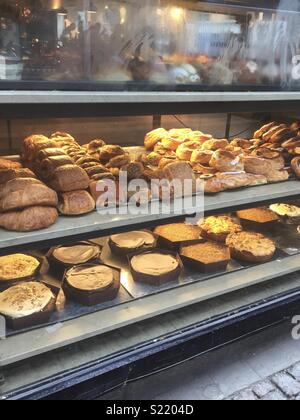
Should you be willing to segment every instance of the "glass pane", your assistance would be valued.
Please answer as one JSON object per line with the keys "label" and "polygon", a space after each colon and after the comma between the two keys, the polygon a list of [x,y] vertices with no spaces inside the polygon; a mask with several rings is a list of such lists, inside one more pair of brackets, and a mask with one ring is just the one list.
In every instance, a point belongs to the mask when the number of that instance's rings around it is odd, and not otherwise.
{"label": "glass pane", "polygon": [[300,6],[298,0],[262,1],[247,1],[125,0],[19,0],[15,2],[0,0],[0,88],[7,88],[12,82],[23,81],[15,86],[21,88],[101,89],[114,90],[202,90],[295,89],[299,88],[300,72],[299,18]]}

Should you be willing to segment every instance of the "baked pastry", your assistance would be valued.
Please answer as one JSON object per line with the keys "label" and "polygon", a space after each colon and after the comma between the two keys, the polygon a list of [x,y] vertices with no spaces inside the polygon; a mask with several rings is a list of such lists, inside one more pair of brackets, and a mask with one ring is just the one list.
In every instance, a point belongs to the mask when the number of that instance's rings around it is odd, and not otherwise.
{"label": "baked pastry", "polygon": [[4,290],[12,285],[17,282],[34,279],[37,275],[41,267],[41,263],[39,260],[32,256],[24,254],[14,254],[12,255],[0,257],[0,290]]}
{"label": "baked pastry", "polygon": [[271,159],[262,158],[255,156],[244,156],[243,160],[245,167],[246,172],[259,175],[264,175],[267,179],[268,182],[277,182],[284,181],[289,179],[289,175],[287,171],[277,169],[283,164],[284,167],[284,160],[282,157]]}
{"label": "baked pastry", "polygon": [[13,179],[18,178],[37,178],[35,174],[29,169],[25,168],[20,168],[22,169],[0,169],[0,184],[4,184]]}
{"label": "baked pastry", "polygon": [[88,176],[84,170],[78,166],[74,165],[66,165],[58,168],[54,171],[53,176],[48,182],[48,185],[56,191],[59,192],[68,192],[87,189],[89,186],[90,181]]}
{"label": "baked pastry", "polygon": [[63,283],[63,289],[67,298],[86,306],[93,306],[116,298],[120,288],[120,270],[103,264],[87,264],[76,266],[66,271]]}
{"label": "baked pastry", "polygon": [[201,236],[205,239],[222,243],[226,243],[226,239],[229,234],[234,233],[241,232],[243,227],[232,218],[228,216],[210,216],[199,222],[200,231]]}
{"label": "baked pastry", "polygon": [[189,141],[179,145],[179,147],[177,149],[176,154],[179,160],[188,161],[192,160],[191,159],[191,157],[194,151],[201,148],[201,144],[199,142],[193,141]]}
{"label": "baked pastry", "polygon": [[242,210],[238,211],[237,214],[244,229],[247,230],[256,230],[260,231],[269,229],[274,227],[274,224],[278,222],[279,218],[274,212],[267,208],[251,208],[253,209]]}
{"label": "baked pastry", "polygon": [[207,242],[181,247],[180,255],[184,265],[189,266],[204,273],[210,273],[219,271],[226,270],[231,258],[229,248],[221,244],[214,242]]}
{"label": "baked pastry", "polygon": [[278,203],[280,204],[274,204],[270,206],[270,210],[277,214],[283,222],[293,224],[298,224],[300,220],[300,208],[294,205],[288,204]]}
{"label": "baked pastry", "polygon": [[191,180],[192,184],[193,192],[197,191],[196,190],[196,179],[194,173],[190,164],[186,162],[174,162],[169,164],[165,167],[163,171],[165,176],[169,181],[178,180],[182,181],[183,184],[185,182],[183,181]]}
{"label": "baked pastry", "polygon": [[300,179],[300,156],[296,157],[291,161],[291,167],[293,171],[296,176],[297,179]]}
{"label": "baked pastry", "polygon": [[68,165],[72,165],[73,163],[72,159],[67,155],[61,155],[59,156],[52,156],[47,158],[42,161],[41,162],[39,168],[39,173],[41,177],[45,180],[47,180],[51,178],[55,170],[56,169],[62,166]]}
{"label": "baked pastry", "polygon": [[211,167],[217,168],[216,169],[220,172],[240,172],[244,170],[244,165],[239,156],[236,156],[232,153],[228,151],[224,150],[217,150],[213,155],[209,163]]}
{"label": "baked pastry", "polygon": [[272,143],[281,143],[286,140],[291,138],[295,134],[288,128],[282,128],[274,133],[269,140]]}
{"label": "baked pastry", "polygon": [[197,142],[201,145],[207,141],[212,139],[213,137],[212,135],[203,133],[204,132],[198,131],[193,131],[189,134],[189,138],[191,141],[195,141]]}
{"label": "baked pastry", "polygon": [[133,231],[131,232],[113,235],[109,239],[109,245],[111,250],[113,254],[121,256],[125,256],[131,253],[141,250],[150,248],[154,248],[156,245],[156,237],[149,231]]}
{"label": "baked pastry", "polygon": [[166,247],[175,250],[179,250],[182,245],[186,245],[196,243],[203,242],[203,238],[201,236],[201,231],[198,226],[190,225],[186,223],[176,223],[172,224],[155,227],[154,233],[158,236],[158,241],[161,247]]}
{"label": "baked pastry", "polygon": [[0,158],[0,169],[20,169],[22,167],[21,163],[9,160],[8,159]]}
{"label": "baked pastry", "polygon": [[205,180],[204,185],[204,190],[206,194],[217,193],[223,191],[236,189],[246,187],[262,185],[269,183],[267,179],[264,175],[259,175],[247,173],[235,173],[237,174],[224,173],[216,174],[216,175]]}
{"label": "baked pastry", "polygon": [[284,158],[280,152],[268,148],[267,149],[266,146],[259,148],[252,152],[252,156],[255,156],[264,159],[270,160],[271,162],[272,169],[278,171],[283,170],[285,166],[285,162]]}
{"label": "baked pastry", "polygon": [[60,196],[60,201],[58,207],[60,213],[64,215],[75,216],[86,214],[92,212],[95,208],[95,202],[91,195],[87,191],[83,190],[75,191],[63,193]]}
{"label": "baked pastry", "polygon": [[128,180],[140,179],[143,176],[144,168],[143,164],[140,162],[132,162],[122,167],[121,170],[122,172],[126,172],[127,174]]}
{"label": "baked pastry", "polygon": [[32,183],[27,185],[26,189],[21,189],[11,192],[4,196],[0,200],[0,212],[6,212],[34,206],[56,207],[58,203],[58,198],[56,192],[44,185],[39,183]]}
{"label": "baked pastry", "polygon": [[228,236],[226,242],[230,249],[231,257],[238,260],[250,262],[266,262],[272,260],[276,251],[276,247],[274,242],[270,239],[259,233],[249,232],[234,233]]}
{"label": "baked pastry", "polygon": [[289,180],[290,175],[288,171],[286,170],[282,170],[280,171],[274,171],[268,174],[267,177],[268,182],[271,183],[283,182]]}
{"label": "baked pastry", "polygon": [[109,172],[107,168],[100,164],[99,163],[89,167],[87,167],[85,166],[90,164],[86,163],[80,166],[84,169],[89,177],[91,178],[96,175],[102,174],[106,174]]}
{"label": "baked pastry", "polygon": [[[106,145],[99,149],[98,154],[99,152],[99,158],[101,162],[106,164],[112,159],[118,156],[122,156],[125,154],[124,150],[121,146],[113,145]],[[80,164],[79,161],[78,164]]]}
{"label": "baked pastry", "polygon": [[289,154],[294,155],[300,154],[300,136],[295,136],[297,137],[293,137],[286,141],[282,143],[282,148],[286,149]]}
{"label": "baked pastry", "polygon": [[182,270],[182,264],[178,254],[157,249],[152,251],[144,251],[134,256],[130,257],[130,268],[134,281],[149,283],[155,285],[159,285],[170,281],[177,280]]}
{"label": "baked pastry", "polygon": [[230,146],[236,147],[241,149],[245,150],[249,149],[252,145],[253,144],[249,140],[241,138],[235,138],[230,142]]}
{"label": "baked pastry", "polygon": [[176,128],[178,129],[173,129],[169,130],[169,136],[173,138],[179,138],[183,140],[183,141],[187,141],[190,139],[190,135],[192,135],[193,131],[192,129],[188,128]]}
{"label": "baked pastry", "polygon": [[74,137],[70,134],[65,132],[58,131],[54,133],[50,136],[51,139],[55,139],[59,141],[62,140],[66,141],[67,140],[71,142],[75,142],[75,141]]}
{"label": "baked pastry", "polygon": [[52,248],[47,256],[49,260],[51,268],[55,271],[58,269],[60,272],[66,269],[74,266],[79,264],[83,264],[90,263],[94,261],[100,261],[100,259],[102,248],[95,243],[87,241],[83,241],[77,243],[73,245],[69,245]]}
{"label": "baked pastry", "polygon": [[209,150],[194,150],[191,156],[191,160],[190,158],[191,163],[195,163],[203,165],[208,165],[211,160],[212,157],[214,152]]}
{"label": "baked pastry", "polygon": [[126,165],[128,165],[131,161],[129,154],[122,154],[124,155],[117,156],[111,159],[110,160],[107,164],[106,166],[108,169],[113,168],[121,168]]}
{"label": "baked pastry", "polygon": [[254,139],[260,139],[263,135],[264,134],[274,127],[278,125],[277,124],[276,122],[272,122],[265,125],[258,130],[254,133]]}
{"label": "baked pastry", "polygon": [[274,135],[279,131],[288,127],[284,124],[280,124],[282,125],[276,125],[274,126],[269,130],[262,135],[262,140],[265,142],[269,142]]}
{"label": "baked pastry", "polygon": [[40,180],[33,178],[16,178],[7,182],[0,191],[0,199],[2,199],[7,196],[15,192],[24,190],[29,187],[33,185],[44,185]]}
{"label": "baked pastry", "polygon": [[216,151],[220,149],[224,149],[229,146],[229,143],[227,139],[213,139],[206,141],[202,146],[202,150],[207,150]]}
{"label": "baked pastry", "polygon": [[0,314],[6,318],[7,325],[14,330],[32,327],[39,324],[43,324],[48,322],[52,313],[55,309],[55,297],[51,289],[42,283],[36,282],[26,282],[11,287],[0,294]]}
{"label": "baked pastry", "polygon": [[44,149],[39,152],[37,156],[37,160],[42,161],[45,159],[55,156],[66,156],[66,154],[63,149],[59,148],[47,148],[49,149]]}
{"label": "baked pastry", "polygon": [[162,128],[158,128],[158,129],[152,131],[146,134],[144,142],[145,146],[147,150],[153,150],[155,145],[161,141],[164,138],[168,136],[168,131]]}
{"label": "baked pastry", "polygon": [[167,150],[174,151],[176,151],[180,145],[187,141],[186,137],[173,137],[170,135],[166,137],[164,137],[161,141],[161,146]]}
{"label": "baked pastry", "polygon": [[92,153],[96,152],[98,149],[106,145],[106,142],[104,140],[100,139],[94,139],[96,140],[92,140],[87,146],[87,150],[89,154]]}
{"label": "baked pastry", "polygon": [[58,217],[58,213],[56,209],[52,207],[48,207],[34,206],[18,211],[13,211],[1,214],[0,215],[0,226],[6,230],[22,232],[26,232],[43,229],[48,227],[52,225],[56,222]]}

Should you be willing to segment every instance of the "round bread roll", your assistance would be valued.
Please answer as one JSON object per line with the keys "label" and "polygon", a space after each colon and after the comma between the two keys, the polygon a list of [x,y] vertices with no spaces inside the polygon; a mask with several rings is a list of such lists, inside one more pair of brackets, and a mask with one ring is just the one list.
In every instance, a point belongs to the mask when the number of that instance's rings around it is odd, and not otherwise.
{"label": "round bread roll", "polygon": [[205,150],[209,150],[216,151],[219,149],[225,149],[229,144],[228,140],[224,139],[212,139],[207,141],[202,145],[202,149]]}
{"label": "round bread roll", "polygon": [[221,172],[240,172],[244,170],[244,165],[239,156],[236,156],[232,153],[228,151],[224,150],[220,150],[215,152],[211,159],[209,165],[214,168]]}
{"label": "round bread roll", "polygon": [[208,165],[213,155],[213,152],[209,150],[194,150],[191,156],[191,157],[190,161],[193,163],[198,163],[204,165]]}

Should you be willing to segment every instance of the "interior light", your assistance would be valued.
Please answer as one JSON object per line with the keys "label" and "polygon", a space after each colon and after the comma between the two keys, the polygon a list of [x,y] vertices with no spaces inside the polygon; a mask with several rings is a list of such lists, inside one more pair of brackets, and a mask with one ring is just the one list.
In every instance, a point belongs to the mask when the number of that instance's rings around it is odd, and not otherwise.
{"label": "interior light", "polygon": [[174,20],[178,20],[182,18],[183,14],[183,9],[178,7],[173,7],[170,12],[171,16]]}

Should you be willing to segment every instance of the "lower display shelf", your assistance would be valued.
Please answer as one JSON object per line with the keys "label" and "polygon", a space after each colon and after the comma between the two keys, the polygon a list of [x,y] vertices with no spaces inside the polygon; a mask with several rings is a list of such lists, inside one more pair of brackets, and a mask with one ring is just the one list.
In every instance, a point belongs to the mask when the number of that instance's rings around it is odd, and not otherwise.
{"label": "lower display shelf", "polygon": [[[8,365],[51,350],[59,348],[139,322],[187,306],[273,279],[299,270],[300,254],[289,255],[279,250],[273,261],[264,264],[254,265],[242,265],[233,261],[229,265],[227,271],[206,275],[193,271],[185,270],[179,281],[168,283],[158,287],[134,283],[126,265],[123,261],[112,256],[105,245],[102,257],[104,262],[122,268],[122,275],[121,280],[122,286],[118,299],[90,308],[86,308],[68,301],[61,306],[61,310],[54,313],[50,323],[37,329],[16,332],[8,331],[7,338],[1,341],[0,352],[0,366]],[[44,272],[42,280],[56,287],[60,287],[60,280]]]}

